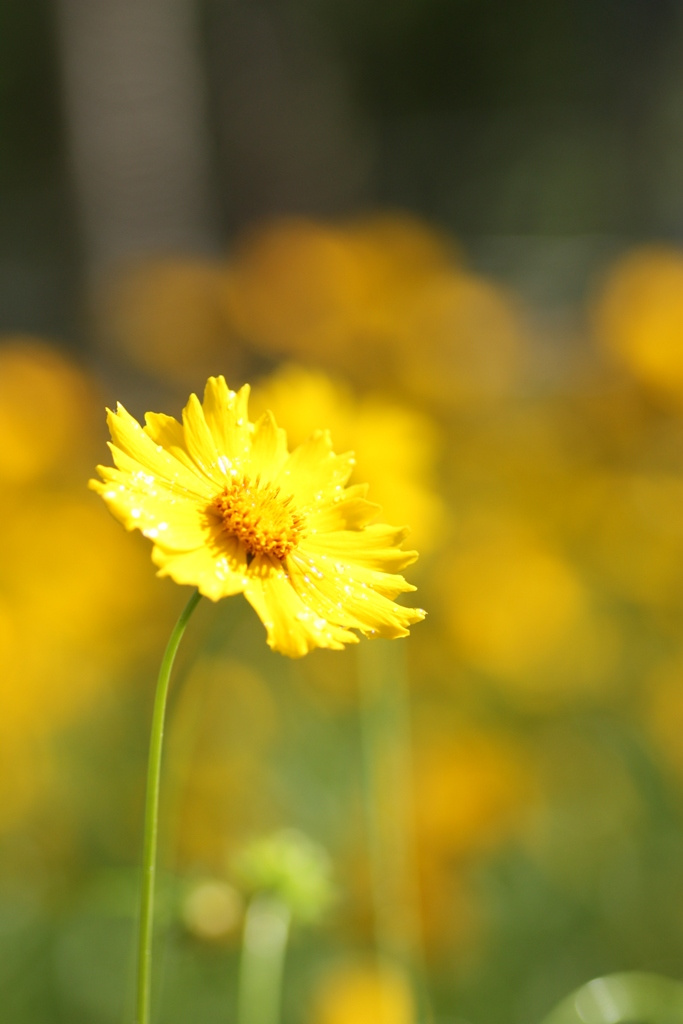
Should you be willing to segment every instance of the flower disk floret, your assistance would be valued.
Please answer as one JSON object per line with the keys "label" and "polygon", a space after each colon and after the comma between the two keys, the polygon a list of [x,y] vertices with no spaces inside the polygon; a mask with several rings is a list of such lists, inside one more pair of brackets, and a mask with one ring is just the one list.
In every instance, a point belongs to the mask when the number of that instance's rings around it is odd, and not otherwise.
{"label": "flower disk floret", "polygon": [[335,455],[327,431],[319,431],[289,453],[286,436],[268,411],[254,424],[247,419],[248,385],[233,393],[221,376],[208,379],[203,402],[191,394],[180,422],[165,414],[147,413],[144,428],[121,406],[108,414],[114,467],[97,467],[102,480],[92,480],[89,485],[101,495],[116,518],[129,530],[138,529],[153,542],[152,558],[161,575],[194,587],[214,601],[242,592],[264,623],[270,647],[294,658],[316,647],[340,649],[359,640],[354,630],[371,637],[401,637],[425,612],[395,603],[394,598],[415,588],[397,573],[416,559],[418,553],[400,549],[407,530],[373,522],[380,509],[366,499],[366,485],[347,486],[353,467],[353,454]]}

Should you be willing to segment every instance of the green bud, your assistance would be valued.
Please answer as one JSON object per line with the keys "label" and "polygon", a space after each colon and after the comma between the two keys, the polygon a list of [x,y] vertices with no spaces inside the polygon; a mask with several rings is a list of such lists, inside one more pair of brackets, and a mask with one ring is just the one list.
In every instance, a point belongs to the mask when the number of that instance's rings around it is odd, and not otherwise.
{"label": "green bud", "polygon": [[309,923],[317,921],[334,899],[335,892],[332,880],[332,867],[331,860],[326,850],[299,831],[292,829],[285,829],[252,842],[245,847],[235,860],[234,866],[237,877],[249,894],[268,893],[278,898],[288,909],[294,921]]}

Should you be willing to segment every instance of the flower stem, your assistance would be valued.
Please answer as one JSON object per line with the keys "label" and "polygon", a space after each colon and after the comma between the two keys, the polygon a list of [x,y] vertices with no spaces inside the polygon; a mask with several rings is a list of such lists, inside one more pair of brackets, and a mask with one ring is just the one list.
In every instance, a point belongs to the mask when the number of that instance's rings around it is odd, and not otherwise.
{"label": "flower stem", "polygon": [[188,622],[201,597],[199,591],[195,591],[184,608],[171,634],[161,663],[156,686],[149,751],[145,807],[143,852],[139,926],[137,999],[136,1006],[136,1024],[149,1024],[150,1010],[154,895],[155,886],[160,778],[165,714],[170,678],[176,654]]}
{"label": "flower stem", "polygon": [[284,962],[289,933],[291,914],[284,902],[275,896],[257,893],[249,902],[245,917],[239,977],[237,1024],[278,1024],[280,1017]]}
{"label": "flower stem", "polygon": [[421,1020],[430,1021],[432,1016],[425,977],[413,817],[414,809],[410,692],[404,645],[387,640],[374,640],[358,646],[358,673],[363,783],[373,904],[375,946],[380,964],[392,964],[401,968],[412,983],[418,1001]]}

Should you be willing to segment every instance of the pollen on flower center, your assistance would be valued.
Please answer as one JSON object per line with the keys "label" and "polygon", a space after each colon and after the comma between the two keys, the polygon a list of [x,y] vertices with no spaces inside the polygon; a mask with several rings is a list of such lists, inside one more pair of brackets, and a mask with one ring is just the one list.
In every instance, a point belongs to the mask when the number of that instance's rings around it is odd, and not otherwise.
{"label": "pollen on flower center", "polygon": [[305,519],[292,508],[292,496],[282,496],[280,488],[268,483],[262,484],[258,476],[254,481],[241,477],[226,485],[214,501],[214,507],[222,519],[223,527],[227,533],[238,538],[252,557],[261,554],[273,556],[282,560],[297,546],[304,529]]}

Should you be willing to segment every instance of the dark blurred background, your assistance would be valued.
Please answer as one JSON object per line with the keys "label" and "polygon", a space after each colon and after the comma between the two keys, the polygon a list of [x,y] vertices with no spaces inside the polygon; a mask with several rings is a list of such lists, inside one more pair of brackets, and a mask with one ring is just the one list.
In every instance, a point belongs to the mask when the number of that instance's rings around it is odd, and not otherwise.
{"label": "dark blurred background", "polygon": [[208,254],[227,251],[236,231],[267,216],[295,213],[325,218],[379,207],[409,210],[463,238],[477,264],[555,299],[557,291],[575,295],[597,262],[627,239],[679,237],[683,221],[683,89],[681,5],[674,0],[562,0],[556,3],[453,0],[239,2],[148,1],[6,0],[2,9],[0,93],[0,194],[1,324],[4,330],[47,332],[84,345],[83,282],[114,260],[179,251]]}

